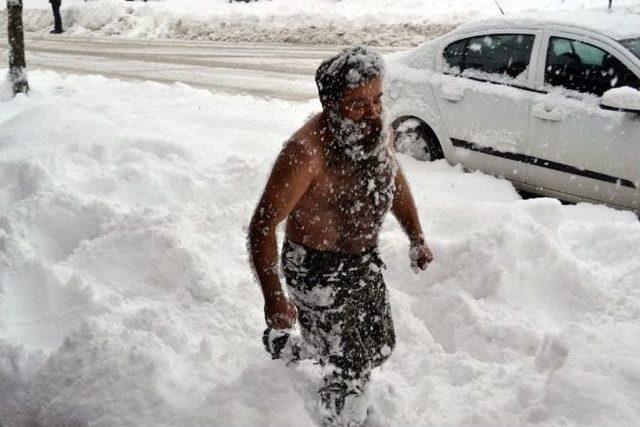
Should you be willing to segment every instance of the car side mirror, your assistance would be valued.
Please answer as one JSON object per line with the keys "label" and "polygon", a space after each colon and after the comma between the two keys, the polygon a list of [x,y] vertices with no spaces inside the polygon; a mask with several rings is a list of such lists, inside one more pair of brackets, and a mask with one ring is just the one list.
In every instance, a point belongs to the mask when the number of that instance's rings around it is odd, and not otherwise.
{"label": "car side mirror", "polygon": [[602,97],[600,107],[607,110],[633,113],[640,114],[640,91],[626,86],[607,90]]}

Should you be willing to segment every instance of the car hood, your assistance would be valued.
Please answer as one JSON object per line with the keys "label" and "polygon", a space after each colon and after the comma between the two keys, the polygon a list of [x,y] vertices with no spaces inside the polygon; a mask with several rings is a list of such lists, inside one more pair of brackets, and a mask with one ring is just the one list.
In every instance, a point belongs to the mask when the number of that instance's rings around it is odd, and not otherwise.
{"label": "car hood", "polygon": [[442,36],[424,43],[417,47],[408,51],[394,53],[390,54],[385,57],[387,64],[391,66],[400,66],[418,69],[433,69],[435,66],[437,53],[441,44]]}
{"label": "car hood", "polygon": [[404,81],[405,83],[422,81],[434,70],[437,58],[442,42],[442,38],[438,38],[429,41],[412,50],[385,55],[386,69],[385,82],[387,87],[390,88],[399,81]]}

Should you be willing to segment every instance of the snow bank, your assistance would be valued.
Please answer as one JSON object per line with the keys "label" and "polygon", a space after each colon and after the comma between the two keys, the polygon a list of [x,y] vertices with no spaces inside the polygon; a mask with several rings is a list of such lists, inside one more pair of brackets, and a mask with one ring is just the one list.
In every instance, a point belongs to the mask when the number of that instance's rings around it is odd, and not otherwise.
{"label": "snow bank", "polygon": [[[372,45],[415,45],[449,30],[458,24],[473,18],[500,14],[499,10],[492,0],[454,0],[445,2],[434,0],[314,0],[282,0],[230,3],[226,0],[173,0],[141,2],[127,2],[120,0],[65,0],[62,10],[63,20],[70,34],[84,34],[119,35],[131,37],[154,37],[225,41],[284,42],[334,45],[364,43]],[[577,10],[606,7],[605,0],[545,0],[536,2],[535,6],[518,0],[501,0],[505,13],[513,13],[532,9],[547,12],[558,10]],[[47,2],[39,0],[25,0],[25,29],[45,34],[52,26],[52,17]],[[630,10],[636,13],[640,12],[640,3],[636,0],[615,0],[616,10]]]}
{"label": "snow bank", "polygon": [[[95,76],[66,77],[50,72],[30,72],[31,94],[0,104],[0,415],[2,425],[111,426],[155,425],[162,426],[311,426],[310,405],[320,377],[314,365],[287,368],[269,359],[260,342],[263,326],[261,297],[248,266],[245,244],[246,227],[272,162],[283,141],[318,105],[219,95],[177,84],[126,83]],[[508,182],[478,173],[466,173],[441,161],[429,165],[404,156],[400,159],[411,183],[436,260],[427,272],[416,275],[409,269],[408,246],[395,220],[386,221],[381,240],[398,337],[398,347],[388,363],[374,377],[371,394],[379,425],[635,425],[640,415],[640,357],[636,349],[640,328],[640,224],[633,214],[591,205],[564,206],[552,199],[521,200]]]}

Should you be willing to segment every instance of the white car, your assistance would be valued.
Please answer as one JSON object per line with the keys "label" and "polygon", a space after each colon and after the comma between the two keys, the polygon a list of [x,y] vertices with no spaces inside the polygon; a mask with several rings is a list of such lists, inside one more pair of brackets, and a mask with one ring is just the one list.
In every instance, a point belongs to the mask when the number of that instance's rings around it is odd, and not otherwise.
{"label": "white car", "polygon": [[392,117],[399,151],[410,149],[417,156],[429,161],[444,157],[450,162],[509,179],[519,189],[572,201],[593,201],[640,212],[640,55],[640,16],[598,12],[513,15],[466,24],[407,53],[396,54],[389,59],[385,92],[387,110]]}

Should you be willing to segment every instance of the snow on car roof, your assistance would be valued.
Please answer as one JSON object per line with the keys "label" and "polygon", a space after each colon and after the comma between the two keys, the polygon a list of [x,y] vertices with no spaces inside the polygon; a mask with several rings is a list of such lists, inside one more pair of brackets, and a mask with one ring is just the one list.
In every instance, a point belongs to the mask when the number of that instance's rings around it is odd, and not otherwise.
{"label": "snow on car roof", "polygon": [[470,31],[474,29],[504,27],[538,28],[548,25],[560,25],[594,31],[615,39],[620,40],[640,36],[640,15],[626,13],[626,14],[604,11],[567,11],[565,12],[528,12],[489,18],[460,25],[456,31]]}

